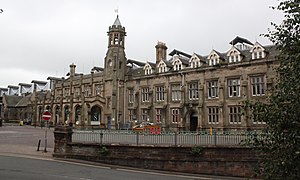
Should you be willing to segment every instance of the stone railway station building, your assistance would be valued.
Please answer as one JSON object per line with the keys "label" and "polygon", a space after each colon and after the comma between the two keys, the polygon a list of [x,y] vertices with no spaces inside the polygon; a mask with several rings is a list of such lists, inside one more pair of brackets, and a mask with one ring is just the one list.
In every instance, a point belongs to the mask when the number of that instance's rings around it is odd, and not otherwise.
{"label": "stone railway station building", "polygon": [[11,95],[2,95],[1,118],[7,118],[10,104],[17,109],[19,118],[24,117],[31,118],[33,123],[40,123],[45,109],[52,113],[51,123],[56,124],[63,123],[67,124],[71,123],[76,126],[93,126],[111,129],[119,129],[131,127],[135,124],[149,122],[159,125],[166,130],[185,130],[190,131],[203,130],[211,128],[222,130],[244,130],[259,129],[264,126],[264,122],[255,122],[246,116],[242,107],[245,100],[254,100],[265,101],[269,91],[274,84],[276,73],[274,69],[279,63],[276,59],[277,50],[275,46],[264,46],[257,42],[253,43],[241,37],[237,37],[230,42],[230,48],[225,54],[213,49],[210,54],[203,56],[196,53],[190,54],[174,49],[167,55],[167,45],[161,42],[156,45],[156,62],[143,62],[126,58],[125,43],[126,32],[117,15],[117,17],[113,25],[109,27],[108,36],[108,47],[104,62],[104,68],[93,67],[90,74],[76,74],[76,65],[71,63],[69,73],[64,78],[49,77],[50,90],[38,91],[37,86],[43,82],[33,81],[33,92],[22,94],[23,103],[23,108],[18,107],[18,103],[13,103],[8,101]]}

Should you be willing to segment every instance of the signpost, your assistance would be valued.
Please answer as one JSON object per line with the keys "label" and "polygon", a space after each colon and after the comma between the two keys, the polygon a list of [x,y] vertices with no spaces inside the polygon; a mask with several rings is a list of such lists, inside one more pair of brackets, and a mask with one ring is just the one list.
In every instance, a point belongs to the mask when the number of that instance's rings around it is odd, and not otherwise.
{"label": "signpost", "polygon": [[42,119],[46,122],[45,131],[45,145],[44,152],[47,152],[47,130],[49,126],[49,123],[48,123],[51,118],[51,113],[49,111],[45,111],[42,115]]}

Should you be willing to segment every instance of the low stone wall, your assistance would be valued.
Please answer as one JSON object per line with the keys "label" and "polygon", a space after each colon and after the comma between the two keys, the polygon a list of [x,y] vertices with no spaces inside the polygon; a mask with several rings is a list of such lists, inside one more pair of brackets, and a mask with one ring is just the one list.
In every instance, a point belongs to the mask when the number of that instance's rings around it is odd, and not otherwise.
{"label": "low stone wall", "polygon": [[55,133],[55,147],[53,156],[58,157],[88,160],[103,163],[149,169],[172,171],[191,173],[204,174],[223,175],[230,176],[249,177],[253,176],[253,168],[257,162],[257,158],[249,148],[243,147],[189,147],[167,146],[153,146],[119,145],[105,144],[105,145],[90,143],[75,143],[71,142],[71,137],[72,131],[67,128],[56,128]]}

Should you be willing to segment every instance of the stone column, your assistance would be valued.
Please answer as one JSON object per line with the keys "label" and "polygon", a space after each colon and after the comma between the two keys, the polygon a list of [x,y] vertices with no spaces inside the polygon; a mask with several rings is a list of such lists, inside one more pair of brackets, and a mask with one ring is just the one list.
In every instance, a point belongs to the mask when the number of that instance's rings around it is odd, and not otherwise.
{"label": "stone column", "polygon": [[54,157],[55,155],[55,154],[60,155],[64,154],[69,152],[67,144],[72,142],[72,128],[68,126],[59,125],[55,127],[54,134]]}

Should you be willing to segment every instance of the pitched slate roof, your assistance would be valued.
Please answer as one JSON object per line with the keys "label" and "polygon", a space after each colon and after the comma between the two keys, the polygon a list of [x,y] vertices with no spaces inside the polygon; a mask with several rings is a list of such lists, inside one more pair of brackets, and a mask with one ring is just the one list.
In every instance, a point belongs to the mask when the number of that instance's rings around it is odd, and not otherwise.
{"label": "pitched slate roof", "polygon": [[143,66],[146,64],[143,62],[137,60],[129,59],[128,58],[127,63],[134,64],[135,64],[139,66]]}
{"label": "pitched slate roof", "polygon": [[173,50],[173,51],[169,53],[170,56],[177,55],[181,55],[187,57],[187,58],[191,58],[192,56],[188,54],[183,52],[176,49]]}
{"label": "pitched slate roof", "polygon": [[156,66],[156,63],[148,62],[147,62],[151,67],[153,70]]}
{"label": "pitched slate roof", "polygon": [[234,45],[238,43],[246,43],[252,45],[254,44],[252,43],[248,40],[244,38],[237,36],[237,37],[233,39],[230,43],[230,44]]}
{"label": "pitched slate roof", "polygon": [[14,106],[17,107],[27,107],[30,101],[30,97],[32,96],[25,96]]}
{"label": "pitched slate roof", "polygon": [[202,56],[196,53],[194,53],[200,60],[201,61],[205,63],[206,63],[207,56]]}
{"label": "pitched slate roof", "polygon": [[179,56],[178,58],[181,60],[182,64],[187,65],[189,65],[189,59],[185,57]]}
{"label": "pitched slate roof", "polygon": [[9,107],[15,107],[19,101],[23,98],[22,96],[8,95],[4,95],[3,98],[3,103],[4,103]]}
{"label": "pitched slate roof", "polygon": [[90,70],[93,71],[99,72],[104,71],[104,68],[100,67],[97,67],[95,66]]}

